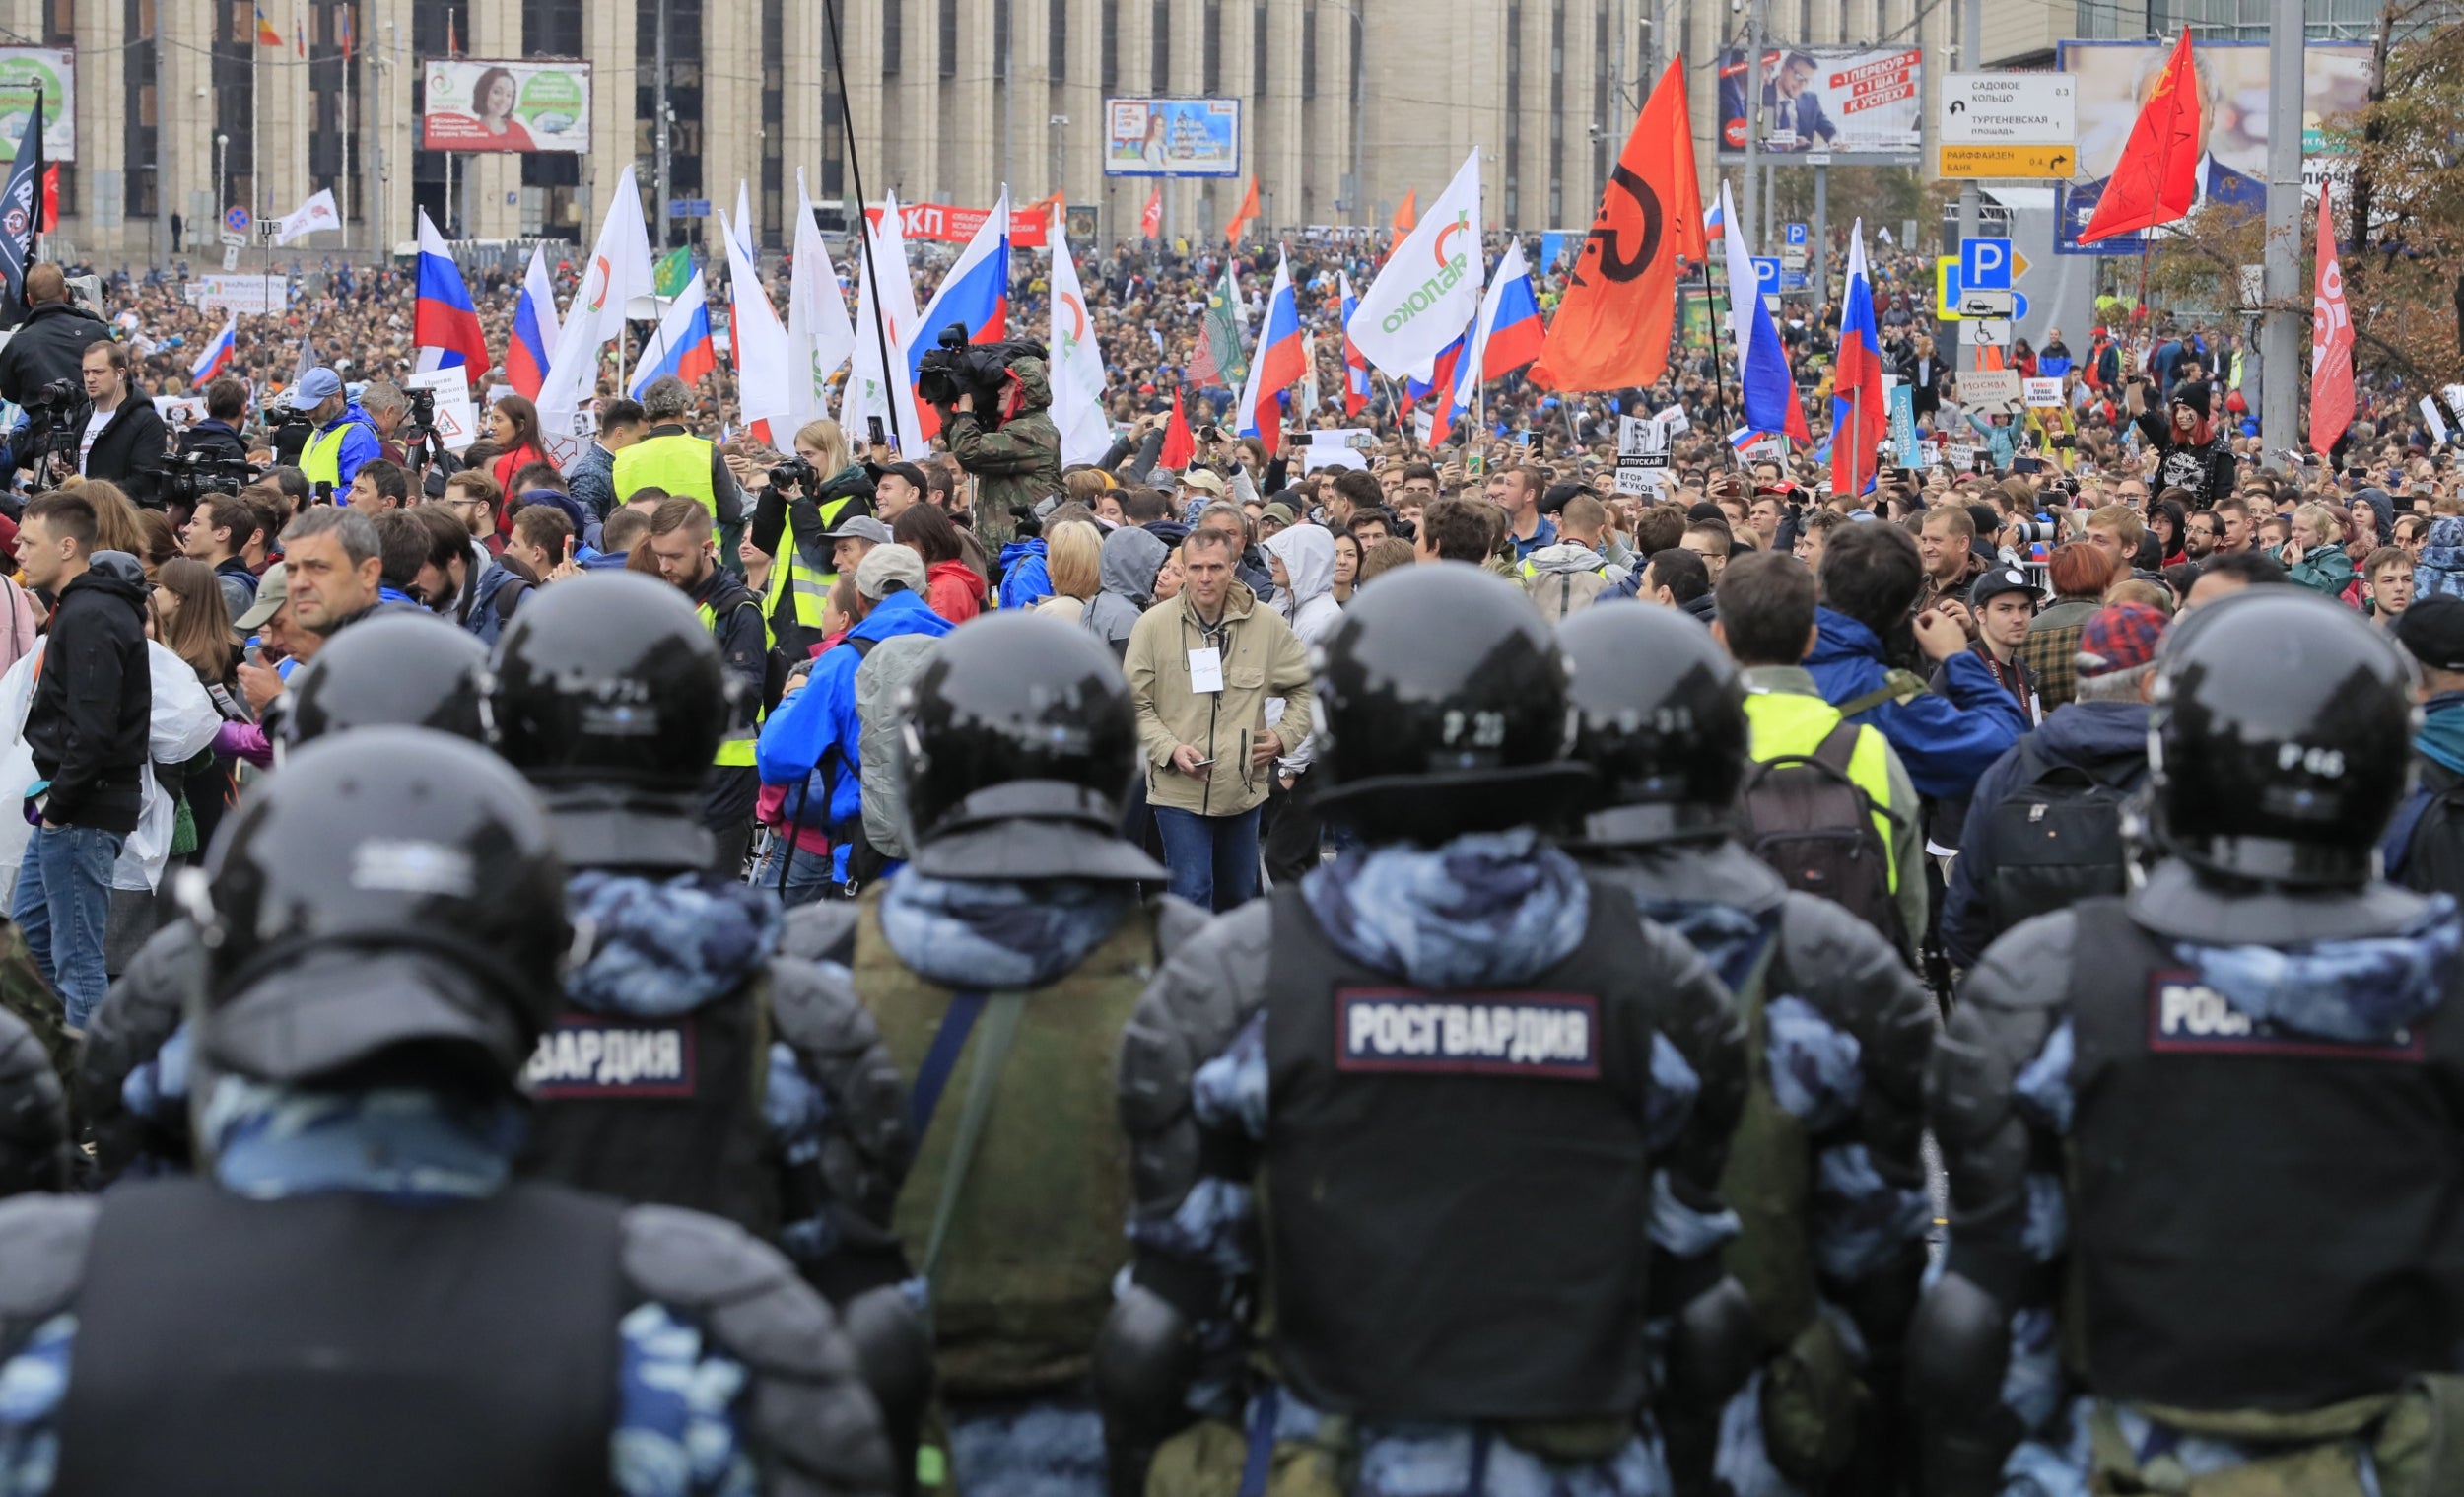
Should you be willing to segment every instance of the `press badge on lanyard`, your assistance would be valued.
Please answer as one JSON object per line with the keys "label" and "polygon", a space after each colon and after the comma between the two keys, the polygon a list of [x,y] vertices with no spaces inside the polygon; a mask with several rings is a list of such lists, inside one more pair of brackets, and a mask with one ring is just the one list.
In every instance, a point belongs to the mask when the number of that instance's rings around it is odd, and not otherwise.
{"label": "press badge on lanyard", "polygon": [[1192,690],[1196,693],[1218,693],[1224,688],[1220,646],[1210,646],[1189,649],[1188,656]]}

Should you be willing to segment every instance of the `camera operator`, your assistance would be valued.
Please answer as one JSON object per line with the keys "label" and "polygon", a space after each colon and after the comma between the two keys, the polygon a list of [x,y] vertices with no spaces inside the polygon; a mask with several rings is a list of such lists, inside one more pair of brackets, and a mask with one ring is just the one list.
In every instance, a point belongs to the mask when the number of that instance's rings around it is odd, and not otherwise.
{"label": "camera operator", "polygon": [[868,467],[853,461],[846,436],[837,422],[822,418],[805,424],[793,437],[794,458],[760,474],[749,538],[755,548],[777,558],[766,607],[780,653],[791,661],[804,659],[809,646],[823,639],[822,606],[838,579],[832,531],[854,519],[871,515],[876,483]]}
{"label": "camera operator", "polygon": [[[979,479],[976,514],[992,528],[982,535],[989,550],[1005,540],[1006,518],[1016,507],[1028,508],[1063,490],[1059,431],[1050,417],[1051,393],[1046,360],[1023,352],[1007,356],[998,384],[981,392],[986,407],[979,409],[979,389],[960,386],[949,404],[934,399],[950,453],[962,468]],[[926,396],[952,391],[924,389]],[[980,356],[991,350],[970,350]]]}
{"label": "camera operator", "polygon": [[166,428],[150,399],[132,389],[130,350],[108,339],[88,346],[83,356],[83,381],[90,406],[80,442],[78,470],[88,478],[113,482],[140,505],[154,504],[168,443]]}
{"label": "camera operator", "polygon": [[373,422],[364,408],[349,399],[339,375],[331,369],[320,367],[309,370],[288,393],[288,407],[307,416],[312,430],[301,450],[299,465],[311,486],[324,483],[336,497],[348,490],[362,464],[379,457],[381,446]]}
{"label": "camera operator", "polygon": [[110,335],[104,321],[69,299],[65,276],[57,265],[39,264],[28,268],[24,285],[30,311],[0,352],[0,399],[24,406],[34,391],[55,380],[79,378],[82,355],[88,346]]}
{"label": "camera operator", "polygon": [[240,380],[224,375],[209,382],[203,391],[208,415],[187,429],[180,437],[176,452],[183,457],[195,455],[218,460],[246,461],[247,450],[239,427],[244,416],[248,390]]}

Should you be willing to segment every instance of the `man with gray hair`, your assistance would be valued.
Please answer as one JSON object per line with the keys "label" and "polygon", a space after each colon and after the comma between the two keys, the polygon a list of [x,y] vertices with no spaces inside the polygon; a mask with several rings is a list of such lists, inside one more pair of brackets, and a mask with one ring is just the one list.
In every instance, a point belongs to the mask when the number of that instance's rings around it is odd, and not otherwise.
{"label": "man with gray hair", "polygon": [[377,377],[362,384],[358,399],[376,435],[381,458],[408,469],[416,466],[408,459],[406,446],[395,438],[409,412],[410,402],[407,393],[392,380]]}
{"label": "man with gray hair", "polygon": [[336,506],[314,506],[292,521],[283,534],[289,599],[296,624],[326,639],[345,627],[379,611],[429,612],[406,593],[382,584],[383,547],[374,518],[360,510]]}
{"label": "man with gray hair", "polygon": [[1954,967],[1972,967],[1992,941],[2019,921],[2096,895],[2125,892],[2121,809],[2148,774],[2149,697],[2157,653],[2169,618],[2154,604],[2127,602],[2106,605],[2087,620],[2080,635],[2076,694],[1985,771],[1977,783],[1944,903],[1940,926],[1944,949]]}
{"label": "man with gray hair", "polygon": [[671,495],[686,495],[698,500],[721,528],[728,543],[722,554],[732,554],[732,542],[744,518],[742,496],[716,443],[689,433],[685,419],[693,398],[691,387],[670,374],[653,380],[642,396],[642,407],[650,428],[641,440],[617,452],[612,470],[615,499],[624,504],[641,488],[656,487]]}

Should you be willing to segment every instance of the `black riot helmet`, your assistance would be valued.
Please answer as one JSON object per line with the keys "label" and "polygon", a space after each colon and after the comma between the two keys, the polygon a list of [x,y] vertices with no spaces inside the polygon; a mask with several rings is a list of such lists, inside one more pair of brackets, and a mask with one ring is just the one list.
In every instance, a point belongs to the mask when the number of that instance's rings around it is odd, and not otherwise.
{"label": "black riot helmet", "polygon": [[501,637],[493,659],[490,701],[499,751],[538,788],[548,803],[566,860],[578,867],[707,865],[715,850],[698,817],[703,788],[736,697],[707,623],[678,588],[634,573],[590,574],[531,593]]}
{"label": "black riot helmet", "polygon": [[485,745],[491,738],[485,697],[488,660],[486,646],[470,634],[445,622],[406,614],[376,615],[336,634],[296,675],[278,700],[289,703],[274,737],[287,754],[313,739],[356,728],[384,725],[428,727]]}
{"label": "black riot helmet", "polygon": [[261,1080],[288,1082],[326,1076],[411,1045],[483,1056],[475,1068],[510,1083],[562,1001],[561,970],[570,942],[563,868],[535,794],[509,766],[473,743],[422,728],[372,727],[308,743],[240,805],[217,843],[208,875],[190,874],[181,886],[209,955],[201,1045],[217,1067]]}
{"label": "black riot helmet", "polygon": [[1732,828],[1735,802],[1750,753],[1743,685],[1733,662],[1701,624],[1676,609],[1640,605],[1586,608],[1566,619],[1557,632],[1570,674],[1577,725],[1573,755],[1599,777],[1585,802],[1584,840],[1605,847],[1726,837]]}
{"label": "black riot helmet", "polygon": [[1138,770],[1139,750],[1133,704],[1121,666],[1095,635],[1058,620],[1003,610],[945,636],[906,690],[899,769],[914,865],[928,876],[989,879],[1073,877],[1139,881],[1161,879],[1166,870],[1118,836],[1124,802]]}
{"label": "black riot helmet", "polygon": [[2198,609],[2172,634],[2160,655],[2152,698],[2150,762],[2156,832],[2165,851],[2205,874],[2264,884],[2308,887],[2359,886],[2372,877],[2373,852],[2407,785],[2415,713],[2413,667],[2386,637],[2345,609],[2304,589],[2277,586],[2250,588]]}
{"label": "black riot helmet", "polygon": [[1330,816],[1353,825],[1369,841],[1440,842],[1465,833],[1554,822],[1570,811],[1592,779],[1587,769],[1564,758],[1572,726],[1565,665],[1553,633],[1514,582],[1467,564],[1441,564],[1403,569],[1362,589],[1324,643],[1317,677],[1317,800]]}

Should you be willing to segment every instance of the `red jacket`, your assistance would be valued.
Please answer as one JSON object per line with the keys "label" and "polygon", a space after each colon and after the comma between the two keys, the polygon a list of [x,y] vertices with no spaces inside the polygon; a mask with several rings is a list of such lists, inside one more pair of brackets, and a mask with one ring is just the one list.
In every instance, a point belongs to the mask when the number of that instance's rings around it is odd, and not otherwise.
{"label": "red jacket", "polygon": [[943,561],[927,569],[926,601],[934,613],[954,624],[964,623],[982,613],[986,592],[985,578],[963,561]]}

